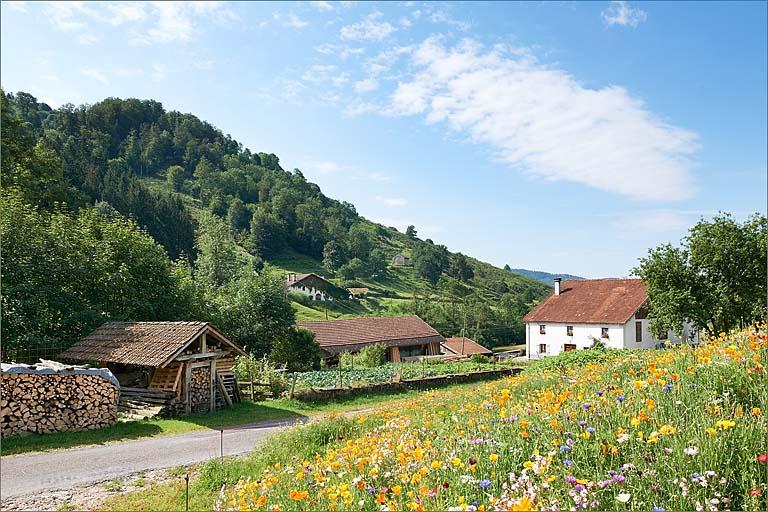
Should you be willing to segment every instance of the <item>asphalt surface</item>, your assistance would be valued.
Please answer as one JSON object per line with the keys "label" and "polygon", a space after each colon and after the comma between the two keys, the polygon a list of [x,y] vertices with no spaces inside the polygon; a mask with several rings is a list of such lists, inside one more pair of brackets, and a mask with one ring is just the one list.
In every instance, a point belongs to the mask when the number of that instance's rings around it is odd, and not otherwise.
{"label": "asphalt surface", "polygon": [[[221,433],[217,430],[204,430],[169,436],[162,436],[153,438],[39,453],[0,457],[0,499],[105,481],[145,471],[193,464],[220,456]],[[293,418],[225,428],[223,435],[223,455],[237,455],[251,450],[255,443],[286,427],[302,421],[307,418]]]}

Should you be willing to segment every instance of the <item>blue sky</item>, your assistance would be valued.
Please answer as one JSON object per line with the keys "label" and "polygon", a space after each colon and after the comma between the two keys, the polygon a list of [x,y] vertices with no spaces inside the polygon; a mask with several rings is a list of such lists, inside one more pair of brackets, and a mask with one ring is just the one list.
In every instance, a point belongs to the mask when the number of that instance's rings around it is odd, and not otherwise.
{"label": "blue sky", "polygon": [[154,98],[170,109],[197,114],[255,151],[275,152],[286,169],[299,168],[331,197],[352,202],[367,218],[402,229],[413,223],[421,236],[495,264],[596,277],[626,275],[651,246],[679,240],[696,220],[725,209],[740,218],[766,210],[766,73],[766,2],[654,2],[428,3],[416,2],[362,3],[347,2],[247,3],[44,3],[2,2],[2,87],[7,91],[25,90],[52,105],[92,103],[109,96]]}

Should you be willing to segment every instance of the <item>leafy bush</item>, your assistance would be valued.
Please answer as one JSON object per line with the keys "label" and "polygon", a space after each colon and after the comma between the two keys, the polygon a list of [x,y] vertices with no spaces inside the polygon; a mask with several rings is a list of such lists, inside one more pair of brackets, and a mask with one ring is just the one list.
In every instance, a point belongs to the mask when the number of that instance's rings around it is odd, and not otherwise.
{"label": "leafy bush", "polygon": [[371,368],[380,366],[386,363],[386,345],[379,343],[368,345],[362,348],[357,355],[356,360],[361,366]]}
{"label": "leafy bush", "polygon": [[240,356],[236,357],[236,363],[233,369],[238,381],[248,381],[252,378],[254,382],[259,382],[268,383],[273,396],[280,396],[287,388],[287,383],[284,374],[278,370],[274,363],[265,356],[261,358],[256,358],[252,353],[247,356]]}
{"label": "leafy bush", "polygon": [[270,359],[291,371],[301,371],[316,370],[320,368],[321,350],[315,339],[314,333],[308,330],[300,328],[290,328],[286,334],[279,337],[273,344],[272,350],[270,354]]}
{"label": "leafy bush", "polygon": [[623,349],[586,349],[563,352],[555,356],[547,357],[532,364],[526,371],[562,370],[574,367],[577,367],[592,363],[599,363],[606,362],[621,356],[626,356],[631,351]]}
{"label": "leafy bush", "polygon": [[485,355],[479,354],[475,354],[471,355],[470,360],[475,363],[493,363],[493,358]]}

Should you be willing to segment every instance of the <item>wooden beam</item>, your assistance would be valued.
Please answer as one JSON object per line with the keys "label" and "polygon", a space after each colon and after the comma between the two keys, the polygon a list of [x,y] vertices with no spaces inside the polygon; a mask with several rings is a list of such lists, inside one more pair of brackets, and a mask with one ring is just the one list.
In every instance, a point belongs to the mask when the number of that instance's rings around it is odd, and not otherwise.
{"label": "wooden beam", "polygon": [[208,350],[207,349],[207,333],[205,332],[204,331],[201,337],[201,353],[205,354]]}
{"label": "wooden beam", "polygon": [[179,366],[175,380],[173,388],[173,390],[175,393],[177,398],[180,398],[181,394],[181,390],[179,386],[181,380],[184,367],[184,363],[180,363]]}
{"label": "wooden beam", "polygon": [[184,394],[185,396],[185,414],[190,414],[191,410],[191,395],[190,391],[191,379],[191,374],[192,368],[190,363],[185,364]]}
{"label": "wooden beam", "polygon": [[199,359],[216,358],[229,354],[226,352],[221,351],[219,352],[211,352],[196,354],[192,354],[180,356],[175,359],[175,361],[186,361]]}
{"label": "wooden beam", "polygon": [[217,381],[218,387],[227,405],[231,407],[233,404],[232,400],[229,396],[228,392],[227,392],[225,384],[221,374],[217,374]]}
{"label": "wooden beam", "polygon": [[216,400],[216,364],[216,359],[212,359],[210,362],[210,406],[209,411],[211,412],[215,410]]}

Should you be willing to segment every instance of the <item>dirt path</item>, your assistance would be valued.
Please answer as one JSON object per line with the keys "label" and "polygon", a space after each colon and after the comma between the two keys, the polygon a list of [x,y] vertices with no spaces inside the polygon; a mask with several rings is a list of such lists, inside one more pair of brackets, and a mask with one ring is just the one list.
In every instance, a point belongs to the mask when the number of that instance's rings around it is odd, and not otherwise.
{"label": "dirt path", "polygon": [[[107,481],[141,472],[192,464],[220,456],[221,433],[217,430],[204,430],[175,435],[103,445],[94,445],[51,452],[1,457],[0,462],[0,508],[6,509],[7,499],[22,495],[36,494],[55,489],[69,489],[81,485]],[[224,428],[223,437],[223,455],[237,455],[251,450],[255,443],[286,427],[306,420],[306,418],[292,418]]]}

